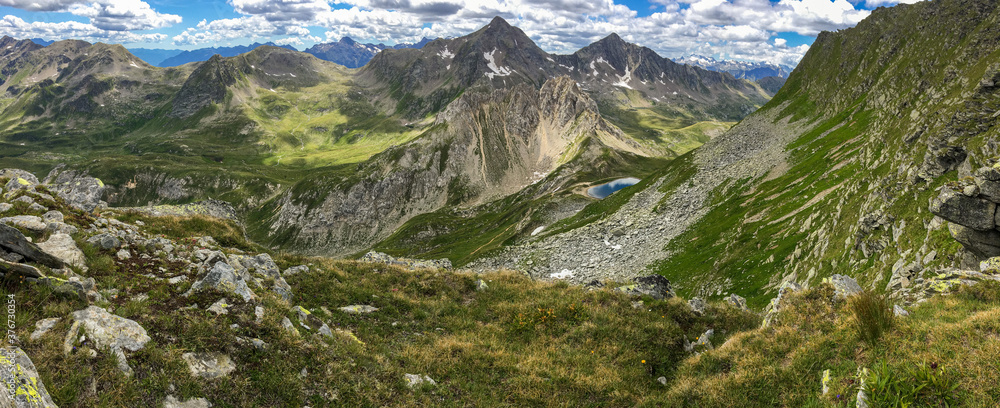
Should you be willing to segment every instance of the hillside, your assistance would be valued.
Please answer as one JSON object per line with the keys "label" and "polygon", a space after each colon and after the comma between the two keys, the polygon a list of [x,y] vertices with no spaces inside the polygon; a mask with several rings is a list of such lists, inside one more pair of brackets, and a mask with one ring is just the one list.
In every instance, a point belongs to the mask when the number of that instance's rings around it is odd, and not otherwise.
{"label": "hillside", "polygon": [[[655,272],[670,278],[682,295],[718,298],[732,292],[746,297],[751,305],[762,306],[784,281],[814,285],[831,274],[848,273],[868,288],[905,292],[914,281],[927,279],[950,267],[973,267],[989,253],[975,249],[997,244],[996,231],[977,225],[978,232],[935,216],[929,203],[933,197],[948,201],[946,184],[984,172],[1000,154],[997,144],[997,68],[1000,64],[995,26],[1000,15],[995,2],[952,0],[919,3],[878,10],[854,28],[821,35],[774,99],[725,134],[677,160],[612,201],[595,204],[573,217],[547,226],[541,234],[474,264],[478,267],[511,266],[541,278],[570,271],[572,283],[603,278],[625,279],[637,274]],[[974,249],[966,251],[952,236]],[[976,197],[979,186],[965,194]],[[982,200],[983,213],[991,208]]]}
{"label": "hillside", "polygon": [[381,51],[387,49],[421,48],[433,39],[425,38],[418,42],[413,44],[397,44],[393,46],[388,46],[384,44],[359,43],[349,37],[343,37],[338,42],[320,43],[316,44],[303,51],[324,60],[333,62],[344,66],[348,68],[359,68],[365,65],[377,54]]}

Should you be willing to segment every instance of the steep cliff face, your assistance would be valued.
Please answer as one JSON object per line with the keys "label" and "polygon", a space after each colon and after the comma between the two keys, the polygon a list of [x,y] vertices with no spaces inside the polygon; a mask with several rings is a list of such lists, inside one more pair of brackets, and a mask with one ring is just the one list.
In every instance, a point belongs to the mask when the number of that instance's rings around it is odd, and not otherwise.
{"label": "steep cliff face", "polygon": [[[548,81],[539,91],[525,84],[501,90],[467,92],[440,115],[435,125],[422,137],[408,144],[394,148],[357,167],[355,180],[346,182],[333,177],[328,184],[317,185],[311,179],[309,188],[294,188],[273,203],[269,239],[287,239],[290,233],[295,244],[326,253],[346,254],[358,251],[384,238],[413,216],[433,211],[448,205],[473,205],[512,194],[541,179],[559,166],[592,152],[610,148],[642,154],[641,148],[603,120],[596,110],[596,104],[567,77]],[[556,184],[547,187],[554,190],[564,186]]]}
{"label": "steep cliff face", "polygon": [[869,287],[893,288],[945,267],[973,264],[979,255],[965,252],[951,237],[945,222],[928,211],[928,204],[943,184],[967,176],[1000,153],[998,144],[1000,41],[1000,13],[996,2],[983,0],[946,0],[880,9],[854,28],[821,35],[772,102],[720,137],[671,164],[610,211],[579,226],[590,211],[551,227],[533,240],[479,264],[518,266],[541,278],[563,270],[573,271],[575,282],[605,277],[623,278],[653,269],[676,282],[681,293],[717,296],[734,292],[760,303],[784,281],[813,283],[834,273],[849,273]]}

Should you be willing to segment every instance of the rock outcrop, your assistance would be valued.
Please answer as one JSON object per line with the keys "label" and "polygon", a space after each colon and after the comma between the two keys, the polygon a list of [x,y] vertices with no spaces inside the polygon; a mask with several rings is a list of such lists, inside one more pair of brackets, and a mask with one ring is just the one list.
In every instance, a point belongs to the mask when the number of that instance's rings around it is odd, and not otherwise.
{"label": "rock outcrop", "polygon": [[[32,362],[22,349],[14,347],[0,349],[0,378],[3,382],[4,389],[0,391],[0,407],[23,408],[58,408],[53,401]],[[13,389],[8,389],[8,384],[13,385]]]}
{"label": "rock outcrop", "polygon": [[950,222],[949,232],[965,249],[980,261],[1000,255],[1000,213],[997,208],[1000,201],[1000,161],[993,160],[991,165],[976,170],[973,177],[964,179],[944,186],[938,196],[930,202],[930,212]]}

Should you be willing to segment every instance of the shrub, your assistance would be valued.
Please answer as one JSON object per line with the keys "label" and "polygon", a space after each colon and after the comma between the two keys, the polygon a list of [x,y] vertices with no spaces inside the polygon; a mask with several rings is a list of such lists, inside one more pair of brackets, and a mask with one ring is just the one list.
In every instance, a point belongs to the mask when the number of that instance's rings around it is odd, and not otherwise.
{"label": "shrub", "polygon": [[890,329],[894,324],[895,316],[892,310],[893,304],[887,296],[869,291],[864,291],[851,298],[850,309],[853,314],[854,319],[853,323],[860,339],[867,343],[872,347],[875,347],[882,334]]}

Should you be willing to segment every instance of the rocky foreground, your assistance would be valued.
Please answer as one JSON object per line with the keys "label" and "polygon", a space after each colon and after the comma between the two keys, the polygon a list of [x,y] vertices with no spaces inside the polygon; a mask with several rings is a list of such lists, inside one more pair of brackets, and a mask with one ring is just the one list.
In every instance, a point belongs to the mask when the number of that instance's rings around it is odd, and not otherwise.
{"label": "rocky foreground", "polygon": [[[668,280],[658,275],[639,277],[624,285],[594,279],[584,287],[537,283],[519,273],[477,275],[451,271],[449,262],[400,259],[373,252],[354,263],[273,254],[246,241],[234,223],[199,215],[201,208],[109,209],[92,192],[104,183],[77,175],[61,182],[40,182],[32,173],[10,169],[0,171],[5,181],[0,192],[0,269],[5,297],[14,300],[10,319],[18,334],[0,356],[0,374],[12,392],[0,392],[0,406],[35,407],[104,405],[115,406],[142,404],[168,407],[329,405],[364,404],[408,406],[412,401],[459,406],[464,402],[532,404],[544,401],[541,390],[564,396],[567,401],[589,395],[611,405],[656,401],[668,404],[685,385],[674,378],[687,367],[697,367],[702,354],[727,353],[750,336],[769,336],[800,324],[788,314],[800,313],[802,299],[819,299],[837,306],[864,291],[852,277],[836,274],[817,289],[787,281],[761,315],[748,311],[745,300],[733,294],[720,303],[677,299]],[[950,269],[897,279],[895,313],[902,317],[937,295],[982,281],[1000,281],[999,257],[983,263],[979,271]],[[508,380],[520,384],[511,401],[477,389],[476,383],[509,388]],[[581,358],[606,360],[571,363],[590,368],[564,379],[551,369]],[[967,193],[956,199],[949,189],[933,205],[944,217],[956,200],[978,199]],[[569,353],[533,368],[531,354]],[[507,380],[494,382],[489,366],[506,373]],[[646,385],[624,392],[618,387],[636,380]],[[615,381],[599,380],[609,367],[615,369]],[[356,377],[359,368],[375,378]],[[567,378],[577,382],[567,390]]]}

